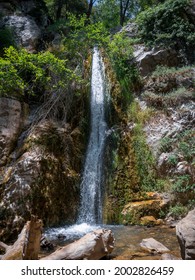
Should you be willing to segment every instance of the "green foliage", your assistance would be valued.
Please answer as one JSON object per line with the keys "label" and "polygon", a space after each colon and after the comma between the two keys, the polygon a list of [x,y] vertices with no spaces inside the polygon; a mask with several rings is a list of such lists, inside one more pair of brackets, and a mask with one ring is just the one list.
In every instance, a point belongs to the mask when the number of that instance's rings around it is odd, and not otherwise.
{"label": "green foliage", "polygon": [[151,191],[156,189],[156,181],[155,160],[146,142],[146,138],[143,129],[143,125],[146,120],[148,116],[147,112],[145,112],[145,117],[143,117],[143,114],[139,112],[141,110],[136,102],[132,102],[131,106],[130,104],[129,117],[130,121],[132,121],[136,123],[132,130],[132,137],[131,135],[132,142],[132,146],[135,156],[135,164],[134,168],[136,169],[139,179],[140,190],[145,191]]}
{"label": "green foliage", "polygon": [[58,91],[66,88],[68,83],[76,77],[73,72],[66,67],[66,61],[59,59],[50,52],[46,52],[35,54],[30,54],[24,49],[18,51],[14,47],[10,47],[7,49],[5,49],[5,53],[4,58],[0,58],[0,69],[1,77],[0,94],[10,96],[8,95],[13,95],[16,93],[20,95],[26,95],[28,96],[43,93],[46,91],[50,92],[54,91]]}
{"label": "green foliage", "polygon": [[182,205],[182,204],[179,203],[175,205],[170,207],[169,212],[173,218],[177,219],[180,218],[184,217],[187,213],[188,212],[188,208],[187,207]]}
{"label": "green foliage", "polygon": [[0,28],[0,50],[2,53],[3,48],[6,48],[10,46],[10,45],[15,46],[15,42],[13,38],[13,35],[10,29],[5,27],[4,28]]}
{"label": "green foliage", "polygon": [[177,146],[178,152],[182,154],[185,160],[189,161],[193,161],[195,154],[195,144],[194,131],[193,129],[189,129],[182,132],[178,135],[178,144]]}
{"label": "green foliage", "polygon": [[108,45],[108,53],[110,60],[112,64],[118,80],[121,86],[122,102],[122,106],[124,110],[126,110],[128,106],[128,105],[132,99],[132,91],[136,88],[139,83],[140,85],[140,78],[139,76],[137,67],[132,63],[133,55],[133,46],[132,48],[133,43],[132,39],[129,38],[125,36],[125,33],[120,32],[122,33],[119,33],[115,34]]}
{"label": "green foliage", "polygon": [[119,78],[119,79],[130,73],[130,67],[129,62],[133,57],[133,49],[131,45],[131,39],[130,39],[124,35],[126,34],[121,32],[114,35],[109,45],[109,54],[112,61],[115,67],[115,69],[116,73]]}
{"label": "green foliage", "polygon": [[192,162],[194,158],[195,154],[195,145],[194,130],[192,129],[187,129],[180,133],[177,137],[177,152],[181,154],[183,156],[184,160],[190,161]]}
{"label": "green foliage", "polygon": [[171,152],[172,150],[172,145],[174,140],[172,138],[168,137],[163,137],[160,142],[160,151],[163,152]]}
{"label": "green foliage", "polygon": [[176,138],[173,139],[169,137],[165,137],[161,139],[160,146],[160,151],[163,152],[170,152],[174,150],[175,150],[175,153],[174,158],[168,159],[171,161],[176,163],[177,161],[177,154],[180,154],[183,158],[184,160],[191,161],[193,160],[195,153],[195,146],[194,133],[193,129],[187,129],[178,134]]}
{"label": "green foliage", "polygon": [[136,160],[136,167],[138,174],[140,178],[140,188],[144,191],[150,191],[155,190],[156,183],[155,176],[156,175],[155,168],[155,161],[151,152],[146,142],[145,136],[141,125],[136,125],[133,130],[133,140],[132,138],[133,143],[133,147],[135,152]]}
{"label": "green foliage", "polygon": [[86,59],[88,55],[89,50],[93,48],[96,45],[100,46],[104,46],[107,45],[108,39],[108,34],[104,27],[102,23],[98,22],[93,24],[88,24],[87,21],[87,16],[85,15],[78,17],[72,14],[68,14],[67,25],[67,27],[69,31],[68,35],[64,37],[63,44],[64,42],[65,51],[68,55],[68,59],[69,58],[73,60],[77,60],[77,65],[79,60],[83,63],[84,59]]}
{"label": "green foliage", "polygon": [[171,186],[170,180],[168,179],[157,179],[156,182],[155,186],[155,190],[160,192],[169,191]]}
{"label": "green foliage", "polygon": [[[86,0],[73,0],[75,1],[69,0],[44,0],[44,1],[46,4],[50,17],[55,21],[57,16],[60,16],[60,18],[65,18],[67,17],[67,13],[73,13],[76,15],[86,13],[88,5]],[[59,11],[60,9],[60,13]]]}
{"label": "green foliage", "polygon": [[195,192],[195,184],[191,184],[191,176],[189,175],[182,175],[180,176],[179,176],[175,178],[175,182],[172,187],[172,189],[174,192],[181,193],[185,193],[191,191]]}
{"label": "green foliage", "polygon": [[170,164],[172,166],[176,166],[179,160],[177,155],[176,154],[173,154],[169,155],[169,156],[167,161],[169,165]]}
{"label": "green foliage", "polygon": [[193,67],[184,67],[178,68],[161,66],[157,66],[156,70],[152,73],[145,87],[145,91],[142,96],[148,105],[158,108],[165,108],[172,106],[178,106],[189,100],[191,100],[194,96],[195,91],[194,90],[194,74]]}
{"label": "green foliage", "polygon": [[[192,100],[195,94],[195,92],[191,90],[187,90],[185,87],[181,87],[177,89],[172,91],[165,95],[166,94],[159,93],[161,94],[156,94],[152,92],[146,91],[143,95],[144,100],[146,101],[148,105],[152,106],[159,109],[163,108],[166,109],[169,107],[182,105],[185,102],[189,100]],[[161,87],[163,86],[162,84]]]}
{"label": "green foliage", "polygon": [[120,21],[119,17],[120,13],[120,9],[119,5],[116,0],[99,0],[98,3],[97,7],[95,7],[94,20],[97,21],[101,21],[105,27],[106,28],[110,30],[112,28],[119,26]]}
{"label": "green foliage", "polygon": [[166,46],[168,45],[177,44],[181,48],[185,48],[190,44],[194,45],[195,39],[195,29],[194,24],[191,23],[188,17],[185,16],[185,10],[184,10],[190,1],[188,0],[168,0],[164,3],[150,8],[143,12],[138,15],[137,21],[139,28],[139,35],[143,40],[147,44],[152,46],[161,44]]}
{"label": "green foliage", "polygon": [[14,94],[12,95],[19,94],[23,94],[25,85],[22,79],[18,74],[17,70],[14,67],[10,61],[0,58],[0,95],[9,96],[10,93]]}
{"label": "green foliage", "polygon": [[160,65],[158,65],[155,70],[154,72],[153,70],[151,77],[154,78],[152,79],[161,77],[162,78],[166,78],[171,75],[173,76],[177,76],[180,75],[180,76],[184,75],[188,77],[191,77],[192,75],[192,67],[190,66],[184,66],[180,68],[173,67],[169,67]]}

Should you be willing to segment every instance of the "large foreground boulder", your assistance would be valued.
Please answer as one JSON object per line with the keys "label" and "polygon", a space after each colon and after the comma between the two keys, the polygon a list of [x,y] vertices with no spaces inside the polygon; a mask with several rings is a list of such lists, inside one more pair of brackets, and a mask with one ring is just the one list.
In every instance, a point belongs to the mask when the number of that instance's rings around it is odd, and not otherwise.
{"label": "large foreground boulder", "polygon": [[176,227],[176,232],[180,247],[181,251],[181,255],[182,259],[189,260],[195,260],[195,209],[188,213],[188,215],[179,222]]}

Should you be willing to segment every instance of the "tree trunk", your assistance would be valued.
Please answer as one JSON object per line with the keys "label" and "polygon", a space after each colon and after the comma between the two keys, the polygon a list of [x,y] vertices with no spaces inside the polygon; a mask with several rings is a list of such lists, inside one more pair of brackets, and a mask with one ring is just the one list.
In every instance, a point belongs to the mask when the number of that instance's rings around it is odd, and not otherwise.
{"label": "tree trunk", "polygon": [[97,0],[90,0],[89,3],[87,14],[87,18],[89,19],[91,15],[92,11],[93,5],[96,1]]}
{"label": "tree trunk", "polygon": [[42,221],[37,219],[37,217],[32,216],[30,221],[27,222],[23,228],[16,241],[11,247],[7,245],[2,242],[0,242],[0,248],[5,250],[5,254],[0,258],[3,260],[33,260],[38,259],[38,255],[40,248],[40,242],[42,227]]}
{"label": "tree trunk", "polygon": [[131,0],[126,0],[126,2],[122,0],[120,0],[120,25],[123,26],[125,19],[128,7],[129,7],[130,1]]}
{"label": "tree trunk", "polygon": [[42,260],[80,260],[85,259],[92,260],[96,260],[100,259],[105,256],[109,255],[112,251],[114,247],[114,238],[112,233],[111,230],[100,229],[93,232],[86,234],[85,236],[78,240],[72,243],[57,250],[53,253],[41,259]]}

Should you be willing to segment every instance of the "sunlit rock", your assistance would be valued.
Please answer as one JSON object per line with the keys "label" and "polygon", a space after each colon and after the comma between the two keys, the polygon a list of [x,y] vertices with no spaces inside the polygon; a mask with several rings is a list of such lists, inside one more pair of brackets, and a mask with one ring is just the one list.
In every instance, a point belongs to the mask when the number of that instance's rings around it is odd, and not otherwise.
{"label": "sunlit rock", "polygon": [[41,35],[41,31],[34,19],[28,16],[24,16],[12,15],[4,18],[4,26],[9,27],[12,31],[13,29],[14,38],[18,46],[21,46],[25,48],[30,52],[34,52],[36,49]]}
{"label": "sunlit rock", "polygon": [[154,226],[163,224],[163,220],[160,219],[156,219],[152,216],[143,216],[145,217],[141,217],[140,222],[141,225],[148,226]]}
{"label": "sunlit rock", "polygon": [[[135,201],[131,202],[126,205],[125,206],[122,211],[121,214],[123,218],[123,223],[126,224],[140,224],[144,223],[144,220],[147,224],[147,220],[146,222],[144,216],[149,216],[150,218],[148,219],[151,219],[151,216],[155,216],[152,219],[156,217],[158,217],[160,211],[166,207],[169,203],[169,198],[167,199],[166,195],[160,195],[156,193],[147,193],[145,199],[139,201]],[[148,198],[147,199],[147,194],[148,194]],[[153,222],[151,221],[152,224],[154,221],[153,219]],[[158,222],[156,221],[156,225]]]}
{"label": "sunlit rock", "polygon": [[134,56],[136,64],[137,64],[141,75],[143,76],[147,76],[153,71],[154,71],[157,65],[170,66],[168,67],[177,66],[179,62],[179,60],[177,54],[177,52],[173,49],[157,49],[153,48],[152,50],[148,50],[145,46],[141,45],[136,45],[134,52]]}
{"label": "sunlit rock", "polygon": [[161,243],[156,240],[153,238],[146,238],[148,239],[143,239],[141,243],[140,244],[141,248],[152,253],[161,253],[159,254],[165,253],[171,251]]}

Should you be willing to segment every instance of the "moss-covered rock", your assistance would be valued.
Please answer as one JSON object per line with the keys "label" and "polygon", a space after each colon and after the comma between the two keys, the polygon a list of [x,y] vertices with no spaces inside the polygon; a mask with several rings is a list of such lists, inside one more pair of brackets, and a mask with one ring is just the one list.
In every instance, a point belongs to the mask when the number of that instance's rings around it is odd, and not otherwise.
{"label": "moss-covered rock", "polygon": [[0,209],[1,216],[0,229],[0,238],[5,239],[13,237],[21,228],[25,221],[29,219],[31,214],[35,214],[43,220],[45,226],[50,226],[65,223],[71,223],[75,220],[78,208],[79,200],[79,188],[81,163],[83,152],[83,137],[78,128],[72,131],[70,127],[64,128],[60,127],[57,123],[46,121],[35,127],[28,136],[24,144],[20,149],[20,154],[22,154],[12,166],[6,169],[2,179],[0,198],[1,198]]}

